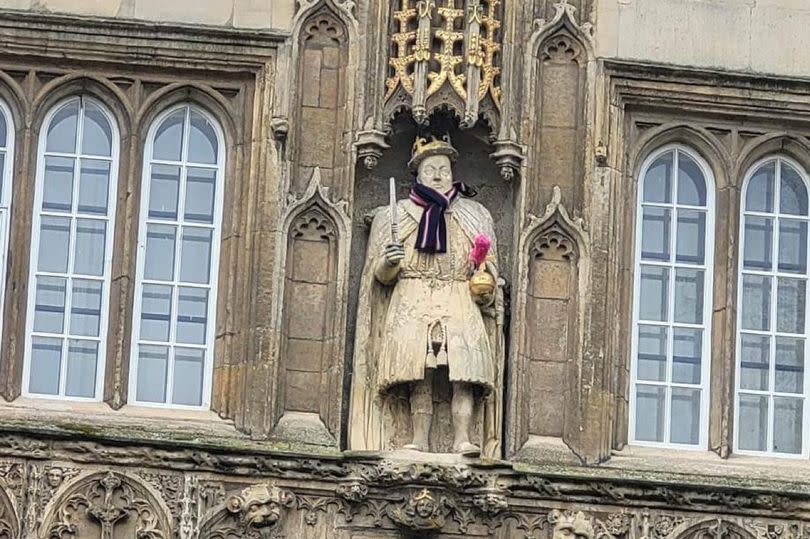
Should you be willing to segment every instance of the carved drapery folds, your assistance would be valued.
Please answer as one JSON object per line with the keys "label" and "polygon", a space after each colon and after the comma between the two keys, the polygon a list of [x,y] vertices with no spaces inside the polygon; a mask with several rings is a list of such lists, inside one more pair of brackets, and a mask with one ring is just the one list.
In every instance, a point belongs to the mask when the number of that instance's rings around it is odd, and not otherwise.
{"label": "carved drapery folds", "polygon": [[510,454],[531,458],[520,451],[530,448],[533,437],[564,437],[572,403],[571,394],[574,389],[572,368],[578,356],[580,332],[578,310],[579,306],[581,263],[587,240],[581,220],[571,218],[562,203],[560,187],[554,186],[552,199],[541,217],[531,216],[529,226],[521,239],[520,279],[516,297],[513,330],[513,363],[517,368],[512,370],[509,390],[511,431]]}
{"label": "carved drapery folds", "polygon": [[44,539],[113,539],[119,537],[137,537],[141,539],[169,539],[172,535],[172,525],[169,513],[150,489],[131,477],[115,472],[100,472],[78,479],[56,495],[46,510],[39,536]]}
{"label": "carved drapery folds", "polygon": [[463,127],[473,127],[481,114],[494,128],[498,125],[500,114],[500,80],[501,0],[396,0],[391,17],[392,30],[391,39],[392,50],[389,62],[389,76],[386,82],[385,115],[388,120],[401,110],[410,110],[417,123],[425,124],[433,110],[447,106],[459,116]]}

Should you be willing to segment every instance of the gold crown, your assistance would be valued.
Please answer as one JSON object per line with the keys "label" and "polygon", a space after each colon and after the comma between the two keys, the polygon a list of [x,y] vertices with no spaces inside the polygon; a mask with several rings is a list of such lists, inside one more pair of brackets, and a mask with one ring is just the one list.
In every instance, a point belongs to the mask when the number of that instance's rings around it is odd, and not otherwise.
{"label": "gold crown", "polygon": [[417,137],[414,143],[412,151],[412,156],[408,164],[409,170],[416,171],[419,165],[425,158],[436,155],[447,155],[453,162],[458,158],[458,152],[452,145],[448,134],[446,134],[439,138],[432,136],[430,141],[424,137]]}

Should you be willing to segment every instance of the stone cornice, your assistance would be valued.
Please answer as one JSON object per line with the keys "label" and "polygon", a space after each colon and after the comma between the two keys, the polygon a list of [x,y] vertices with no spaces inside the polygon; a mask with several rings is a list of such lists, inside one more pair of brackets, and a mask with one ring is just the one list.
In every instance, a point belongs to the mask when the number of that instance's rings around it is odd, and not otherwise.
{"label": "stone cornice", "polygon": [[242,29],[216,26],[147,22],[141,21],[0,9],[0,33],[4,40],[3,54],[17,56],[21,54],[82,60],[91,59],[106,63],[118,61],[150,63],[183,59],[188,66],[207,61],[212,67],[229,66],[233,68],[248,64],[260,64],[274,55],[278,46],[289,38],[289,32],[276,30]]}

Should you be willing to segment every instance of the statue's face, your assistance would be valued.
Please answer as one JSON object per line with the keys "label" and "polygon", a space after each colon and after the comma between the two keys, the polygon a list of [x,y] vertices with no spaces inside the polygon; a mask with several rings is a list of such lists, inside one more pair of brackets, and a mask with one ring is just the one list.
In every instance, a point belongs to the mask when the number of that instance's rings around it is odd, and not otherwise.
{"label": "statue's face", "polygon": [[418,181],[423,184],[436,190],[442,193],[449,191],[452,187],[453,183],[453,178],[451,162],[448,156],[442,155],[426,157],[420,164],[418,168]]}

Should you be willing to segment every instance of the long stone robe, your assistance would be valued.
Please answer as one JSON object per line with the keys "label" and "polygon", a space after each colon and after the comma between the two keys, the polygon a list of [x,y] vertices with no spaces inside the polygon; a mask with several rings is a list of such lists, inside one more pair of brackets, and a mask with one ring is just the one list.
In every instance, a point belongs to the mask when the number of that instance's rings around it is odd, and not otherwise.
{"label": "long stone robe", "polygon": [[[395,416],[408,413],[387,394],[401,384],[423,379],[427,368],[447,365],[450,381],[468,381],[483,389],[484,405],[481,409],[483,424],[480,429],[485,456],[499,456],[502,376],[503,372],[502,289],[497,288],[491,305],[478,306],[468,288],[469,256],[475,235],[482,233],[492,238],[491,256],[497,261],[497,249],[491,215],[481,204],[468,199],[458,197],[447,211],[448,253],[423,254],[415,249],[415,235],[423,209],[408,200],[399,201],[400,239],[405,246],[405,256],[399,273],[392,283],[381,283],[375,275],[390,237],[390,207],[378,208],[373,219],[359,296],[350,417],[350,448],[355,450],[388,449],[395,447],[393,429],[401,428],[403,419]],[[497,264],[488,264],[489,269],[497,279]],[[432,344],[437,338],[442,344],[437,351]]]}

